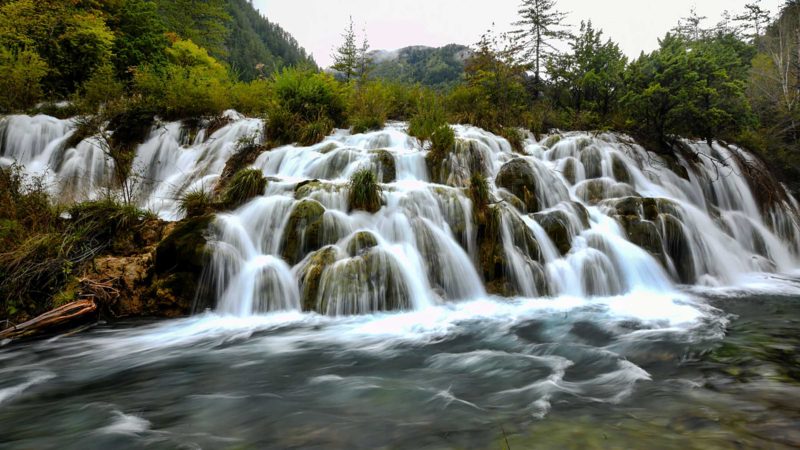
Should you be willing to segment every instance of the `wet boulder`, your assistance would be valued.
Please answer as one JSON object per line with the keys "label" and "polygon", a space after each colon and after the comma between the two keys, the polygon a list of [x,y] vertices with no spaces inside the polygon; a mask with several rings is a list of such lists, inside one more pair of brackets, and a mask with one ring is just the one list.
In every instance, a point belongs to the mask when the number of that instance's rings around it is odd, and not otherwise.
{"label": "wet boulder", "polygon": [[589,146],[580,151],[580,161],[584,167],[586,179],[592,179],[601,178],[603,175],[602,162],[603,164],[603,155],[600,149],[595,146]]}
{"label": "wet boulder", "polygon": [[324,245],[323,238],[323,217],[325,213],[325,209],[319,202],[305,198],[297,203],[290,214],[282,239],[281,252],[282,257],[291,265],[297,264],[308,253],[316,250]]}
{"label": "wet boulder", "polygon": [[663,261],[663,244],[661,236],[655,223],[647,220],[642,220],[638,218],[628,217],[621,221],[629,241],[642,248],[658,259]]}
{"label": "wet boulder", "polygon": [[395,181],[397,177],[396,170],[396,163],[393,155],[387,150],[382,149],[380,150],[375,150],[371,152],[372,160],[377,168],[378,181],[381,183],[391,183]]}
{"label": "wet boulder", "polygon": [[679,280],[683,283],[690,284],[696,282],[696,268],[690,240],[686,233],[682,222],[675,216],[668,214],[661,214],[658,220],[662,231],[662,235],[665,251],[671,260]]}
{"label": "wet boulder", "polygon": [[619,155],[615,153],[611,155],[612,163],[612,173],[616,181],[622,183],[628,184],[632,184],[633,179],[629,170],[627,164],[623,158]]}
{"label": "wet boulder", "polygon": [[319,303],[319,289],[322,276],[325,270],[340,258],[340,250],[334,246],[327,246],[309,255],[302,263],[298,273],[298,278],[300,285],[301,303],[303,311],[316,311]]}
{"label": "wet boulder", "polygon": [[578,177],[579,161],[572,157],[570,157],[564,160],[562,168],[562,174],[569,183],[573,185],[577,182]]}
{"label": "wet boulder", "polygon": [[373,248],[357,256],[337,261],[324,270],[319,285],[319,301],[318,313],[334,316],[366,314],[385,311],[408,310],[411,306],[411,298],[409,288],[403,276],[403,269],[392,255],[378,248]]}
{"label": "wet boulder", "polygon": [[347,252],[351,257],[356,256],[378,245],[377,237],[371,231],[360,231],[351,236],[346,245]]}
{"label": "wet boulder", "polygon": [[496,180],[497,186],[502,187],[517,197],[525,207],[524,212],[535,212],[539,211],[539,202],[536,194],[538,181],[534,170],[530,163],[524,159],[520,158],[516,158],[503,165],[498,174]]}
{"label": "wet boulder", "polygon": [[571,230],[570,219],[567,213],[561,210],[556,210],[543,213],[534,214],[534,218],[548,235],[555,246],[562,255],[566,255],[571,250],[573,237]]}
{"label": "wet boulder", "polygon": [[590,179],[579,184],[576,188],[576,195],[591,205],[595,205],[607,199],[635,196],[640,196],[630,185],[619,183],[607,178],[600,178],[598,179]]}

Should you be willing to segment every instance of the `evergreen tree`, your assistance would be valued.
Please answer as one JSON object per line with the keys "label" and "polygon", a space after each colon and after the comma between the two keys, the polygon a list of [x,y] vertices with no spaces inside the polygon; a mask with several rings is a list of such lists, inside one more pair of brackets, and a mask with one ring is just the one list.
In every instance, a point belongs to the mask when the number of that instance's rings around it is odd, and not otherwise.
{"label": "evergreen tree", "polygon": [[563,28],[566,14],[555,9],[556,5],[556,0],[523,0],[518,11],[520,19],[513,24],[516,28],[512,33],[516,49],[522,61],[530,67],[533,71],[535,85],[534,89],[537,96],[541,90],[542,74],[542,69],[547,59],[558,53],[554,43],[569,37],[569,33]]}
{"label": "evergreen tree", "polygon": [[349,23],[342,36],[345,41],[336,50],[332,57],[334,61],[332,68],[342,74],[347,82],[351,81],[358,74],[359,62],[359,49],[356,43],[356,35],[354,30],[353,21],[351,15]]}
{"label": "evergreen tree", "polygon": [[363,31],[363,38],[362,43],[358,50],[357,66],[358,76],[361,82],[365,82],[368,78],[372,68],[372,59],[369,54],[370,46],[365,28]]}
{"label": "evergreen tree", "polygon": [[761,7],[761,0],[754,0],[754,2],[745,5],[745,10],[742,14],[735,16],[733,20],[738,22],[742,22],[749,31],[748,37],[751,39],[751,42],[756,43],[758,39],[763,33],[770,21],[770,12]]}

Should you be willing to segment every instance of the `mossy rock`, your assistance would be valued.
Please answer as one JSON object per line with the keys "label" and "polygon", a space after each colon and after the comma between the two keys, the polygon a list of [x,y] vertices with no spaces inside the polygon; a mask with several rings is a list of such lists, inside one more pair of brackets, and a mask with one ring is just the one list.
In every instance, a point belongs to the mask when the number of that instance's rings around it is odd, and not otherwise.
{"label": "mossy rock", "polygon": [[507,191],[499,190],[498,195],[501,200],[507,203],[515,208],[520,211],[525,211],[526,207],[525,203],[519,198],[515,195]]}
{"label": "mossy rock", "polygon": [[377,237],[372,232],[366,231],[362,231],[354,234],[348,241],[346,245],[347,252],[351,257],[356,256],[378,245]]}
{"label": "mossy rock", "polygon": [[316,200],[303,199],[295,205],[289,217],[282,240],[281,253],[282,257],[292,266],[300,262],[307,253],[317,250],[323,246],[323,217],[326,209]]}
{"label": "mossy rock", "polygon": [[640,196],[630,185],[618,183],[606,178],[601,178],[597,179],[590,179],[579,184],[576,189],[577,196],[591,205],[595,205],[607,199],[619,198],[635,196]]}
{"label": "mossy rock", "polygon": [[629,241],[642,248],[658,259],[663,261],[663,244],[662,239],[656,224],[650,221],[642,220],[630,217],[621,221]]}
{"label": "mossy rock", "polygon": [[543,141],[539,144],[546,148],[551,148],[561,141],[563,136],[559,135],[555,135],[547,137],[544,141]]}
{"label": "mossy rock", "polygon": [[204,297],[199,300],[207,306],[212,307],[213,299],[197,295],[202,274],[209,257],[207,246],[213,215],[208,215],[184,220],[158,244],[154,252],[153,271],[150,277],[152,283],[147,296],[150,300],[146,309],[156,316],[173,317],[188,314],[191,310],[196,297]]}
{"label": "mossy rock", "polygon": [[371,152],[373,161],[377,164],[378,168],[377,172],[378,176],[379,182],[384,183],[391,183],[395,181],[397,177],[396,170],[396,163],[393,155],[389,151],[381,149],[382,150],[375,150]]}
{"label": "mossy rock", "polygon": [[602,165],[603,159],[603,154],[596,146],[589,146],[580,151],[580,159],[585,171],[585,175],[587,179],[594,179],[601,178],[603,175]]}
{"label": "mossy rock", "polygon": [[577,181],[578,165],[579,161],[572,157],[568,157],[564,162],[562,173],[564,177],[570,184],[574,185]]}
{"label": "mossy rock", "polygon": [[565,211],[557,210],[544,213],[538,213],[534,215],[535,219],[548,235],[555,246],[562,255],[566,255],[571,250],[572,244],[572,236],[570,230],[570,219],[568,215]]}
{"label": "mossy rock", "polygon": [[620,155],[616,154],[612,154],[612,172],[614,177],[617,182],[628,184],[632,184],[633,179],[627,166],[626,163]]}
{"label": "mossy rock", "polygon": [[303,267],[299,270],[298,277],[300,284],[301,300],[303,311],[316,311],[319,303],[318,298],[320,283],[323,274],[325,270],[339,259],[339,250],[334,246],[327,246],[310,255],[304,262]]}
{"label": "mossy rock", "polygon": [[496,182],[497,186],[504,188],[521,200],[525,207],[522,211],[530,213],[539,211],[539,201],[536,194],[538,182],[536,175],[533,168],[525,159],[520,158],[516,158],[504,164],[500,170],[496,178]]}
{"label": "mossy rock", "polygon": [[351,314],[365,314],[386,311],[408,310],[411,306],[411,299],[409,289],[402,277],[400,268],[392,256],[378,248],[373,248],[355,257],[338,261],[324,270],[320,287],[318,312],[330,315]]}

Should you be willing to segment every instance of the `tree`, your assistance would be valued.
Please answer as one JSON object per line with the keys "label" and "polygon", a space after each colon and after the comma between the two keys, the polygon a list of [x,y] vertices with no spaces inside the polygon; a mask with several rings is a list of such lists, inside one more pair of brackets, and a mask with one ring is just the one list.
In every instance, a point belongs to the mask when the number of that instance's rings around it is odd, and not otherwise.
{"label": "tree", "polygon": [[754,2],[745,5],[745,10],[742,14],[738,15],[733,18],[734,21],[743,23],[750,33],[747,35],[750,39],[752,43],[756,43],[770,21],[770,13],[761,7],[761,0],[754,0]]}
{"label": "tree", "polygon": [[124,4],[113,18],[112,24],[117,34],[114,47],[114,64],[118,78],[125,80],[132,78],[132,69],[146,64],[152,66],[159,66],[166,63],[165,48],[170,46],[165,34],[167,29],[163,19],[159,14],[156,3],[151,0],[125,0]]}
{"label": "tree", "polygon": [[362,83],[367,81],[372,68],[372,59],[369,54],[370,46],[365,28],[363,31],[363,38],[362,43],[358,50],[357,66],[358,76]]}
{"label": "tree", "polygon": [[226,0],[157,0],[159,12],[165,20],[168,30],[177,33],[181,38],[191,41],[208,50],[211,55],[219,58],[227,56],[227,50],[225,46],[225,42],[230,32],[231,17],[226,10]]}
{"label": "tree", "polygon": [[701,27],[702,22],[707,19],[707,17],[698,15],[695,7],[691,8],[689,16],[681,18],[677,26],[673,30],[676,34],[680,35],[689,40],[699,40],[708,32]]}
{"label": "tree", "polygon": [[10,112],[24,109],[31,106],[41,99],[43,94],[41,85],[41,81],[48,72],[48,67],[46,63],[35,51],[27,49],[21,50],[13,50],[0,46],[0,112]]}
{"label": "tree", "polygon": [[356,43],[356,35],[354,30],[353,21],[351,15],[349,23],[342,36],[345,41],[335,51],[332,57],[334,61],[332,68],[342,74],[347,82],[351,81],[358,73],[359,61],[359,49]]}
{"label": "tree", "polygon": [[522,61],[530,66],[533,71],[535,85],[534,89],[537,98],[541,90],[542,78],[542,68],[548,58],[559,53],[554,44],[558,41],[568,38],[569,34],[563,27],[566,14],[555,10],[556,0],[523,0],[518,12],[520,19],[513,24],[516,28],[511,35],[515,43],[516,49]]}
{"label": "tree", "polygon": [[595,114],[600,118],[605,118],[615,106],[622,91],[624,70],[627,64],[627,59],[617,44],[609,40],[602,42],[603,31],[594,29],[590,20],[589,22],[581,22],[580,32],[570,40],[571,53],[553,58],[548,65],[548,71],[551,75],[554,98],[557,105],[564,105],[578,113],[585,111]]}

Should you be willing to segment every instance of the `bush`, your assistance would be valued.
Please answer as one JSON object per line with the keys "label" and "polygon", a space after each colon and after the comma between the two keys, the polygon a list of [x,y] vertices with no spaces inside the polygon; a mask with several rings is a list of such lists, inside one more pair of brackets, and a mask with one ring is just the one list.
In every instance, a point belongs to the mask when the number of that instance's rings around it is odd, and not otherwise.
{"label": "bush", "polygon": [[356,134],[383,128],[391,107],[391,93],[381,82],[370,82],[359,85],[353,92],[350,99],[350,106],[349,115],[351,126],[351,133]]}
{"label": "bush", "polygon": [[234,208],[257,196],[263,195],[267,185],[267,181],[260,169],[249,168],[239,171],[233,177],[224,192],[222,201],[225,206],[230,208]]}
{"label": "bush", "polygon": [[408,130],[409,134],[416,137],[422,141],[430,140],[435,131],[442,126],[447,125],[447,116],[442,99],[436,94],[432,92],[428,92],[419,99],[414,115],[410,119]]}
{"label": "bush", "polygon": [[241,113],[252,116],[261,116],[266,114],[274,100],[274,95],[272,87],[268,80],[255,80],[248,83],[242,82],[238,82],[232,85],[230,92],[231,107]]}
{"label": "bush", "polygon": [[85,113],[96,113],[100,107],[109,103],[122,97],[124,93],[124,86],[115,77],[114,68],[108,63],[97,68],[87,81],[83,83],[74,102]]}
{"label": "bush", "polygon": [[349,210],[360,210],[372,213],[378,212],[382,205],[382,200],[381,196],[382,188],[378,183],[375,173],[367,169],[363,169],[355,173],[350,179],[348,188]]}
{"label": "bush", "polygon": [[43,92],[41,84],[42,79],[47,75],[49,68],[45,61],[34,50],[14,50],[4,47],[0,47],[0,112],[9,112],[23,110],[32,106],[42,98]]}
{"label": "bush", "polygon": [[334,127],[346,125],[346,103],[342,85],[338,83],[329,75],[306,69],[288,68],[273,77],[273,85],[275,100],[268,113],[266,130],[268,139],[271,145],[284,145],[296,142],[308,145],[318,142],[332,131]]}
{"label": "bush", "polygon": [[455,144],[455,134],[452,128],[448,125],[441,125],[435,129],[431,136],[431,152],[443,154],[451,151]]}

